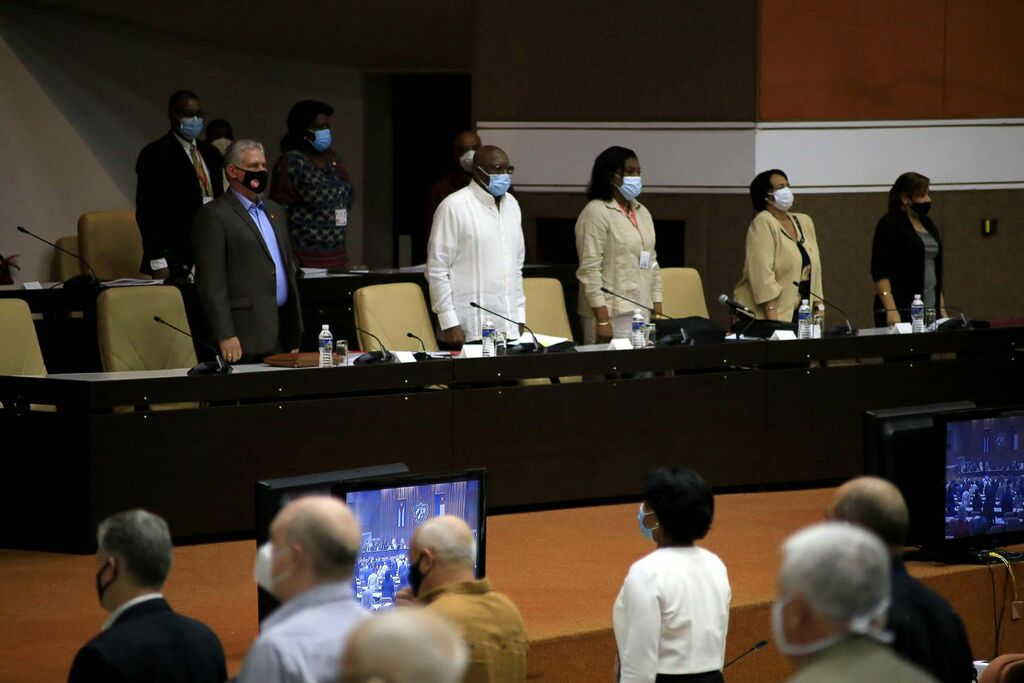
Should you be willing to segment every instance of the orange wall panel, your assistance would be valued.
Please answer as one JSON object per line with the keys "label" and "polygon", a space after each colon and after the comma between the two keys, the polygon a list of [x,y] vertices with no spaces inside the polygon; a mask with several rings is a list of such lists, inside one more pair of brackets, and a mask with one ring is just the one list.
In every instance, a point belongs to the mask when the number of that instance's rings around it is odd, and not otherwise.
{"label": "orange wall panel", "polygon": [[987,117],[1018,117],[1024,115],[1024,61],[1021,57],[1021,28],[1024,23],[1024,3],[1019,0],[973,0],[969,2],[948,2],[948,24],[947,71],[945,114],[951,118]]}
{"label": "orange wall panel", "polygon": [[945,0],[920,0],[912,5],[884,0],[864,0],[854,3],[831,0],[760,0],[759,83],[759,120],[843,120],[941,118],[943,107]]}

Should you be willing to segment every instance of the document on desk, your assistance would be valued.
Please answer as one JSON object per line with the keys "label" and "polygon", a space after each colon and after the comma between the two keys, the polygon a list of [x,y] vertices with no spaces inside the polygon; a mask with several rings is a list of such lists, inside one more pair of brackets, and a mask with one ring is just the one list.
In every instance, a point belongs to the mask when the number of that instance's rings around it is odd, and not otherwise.
{"label": "document on desk", "polygon": [[[546,348],[552,346],[565,342],[570,340],[564,338],[555,336],[540,334],[536,334],[537,341],[541,346]],[[525,331],[518,339],[509,342],[515,344],[533,344],[534,340],[529,331]]]}
{"label": "document on desk", "polygon": [[466,344],[462,346],[460,357],[465,358],[481,358],[483,349],[482,344]]}
{"label": "document on desk", "polygon": [[414,352],[402,351],[394,351],[395,355],[400,363],[413,363],[417,362],[414,356]]}
{"label": "document on desk", "polygon": [[160,285],[164,284],[164,280],[160,279],[119,278],[115,280],[107,281],[103,281],[102,285],[109,287],[138,286]]}

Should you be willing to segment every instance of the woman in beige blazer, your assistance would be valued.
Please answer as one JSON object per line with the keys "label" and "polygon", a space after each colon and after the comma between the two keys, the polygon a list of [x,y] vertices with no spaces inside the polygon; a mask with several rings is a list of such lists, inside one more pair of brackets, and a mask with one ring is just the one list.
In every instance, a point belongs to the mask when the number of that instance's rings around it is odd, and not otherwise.
{"label": "woman in beige blazer", "polygon": [[794,322],[802,299],[807,299],[821,315],[822,279],[820,256],[814,224],[808,215],[789,212],[794,198],[786,174],[777,168],[757,174],[750,186],[750,195],[756,213],[747,231],[745,257],[742,278],[733,291],[735,299],[755,313],[757,318],[785,322]]}
{"label": "woman in beige blazer", "polygon": [[[575,228],[576,245],[580,264],[576,275],[580,283],[579,310],[585,344],[608,342],[612,338],[629,337],[635,305],[601,291],[602,287],[634,300],[660,314],[662,307],[662,285],[655,247],[655,233],[651,214],[636,198],[642,190],[641,166],[634,151],[614,145],[602,152],[595,160],[587,195],[590,200],[579,216]],[[649,319],[649,311],[643,310],[645,320]]]}

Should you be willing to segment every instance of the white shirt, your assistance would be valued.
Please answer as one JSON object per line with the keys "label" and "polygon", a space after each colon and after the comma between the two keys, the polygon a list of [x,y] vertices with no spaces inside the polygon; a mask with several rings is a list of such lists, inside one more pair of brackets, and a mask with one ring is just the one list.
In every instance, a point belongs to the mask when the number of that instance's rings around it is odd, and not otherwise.
{"label": "white shirt", "polygon": [[116,621],[125,611],[134,606],[143,602],[155,599],[163,599],[163,593],[155,592],[153,593],[145,594],[132,599],[124,603],[112,612],[110,614],[105,622],[101,625],[101,630],[104,631],[111,627]]}
{"label": "white shirt", "polygon": [[[525,322],[525,298],[522,276],[525,251],[520,208],[515,198],[507,192],[498,204],[494,197],[476,182],[472,180],[468,186],[448,196],[439,206],[435,213],[428,245],[426,275],[430,291],[432,309],[437,314],[442,330],[461,325],[467,341],[480,340],[482,320],[495,317],[468,306],[472,300],[518,322]],[[493,322],[499,332],[504,330],[511,340],[519,337],[518,326],[495,318]]]}
{"label": "white shirt", "polygon": [[638,560],[631,567],[613,607],[613,626],[620,664],[620,683],[654,683],[657,674],[691,674],[722,670],[731,598],[731,590],[725,566],[717,555],[705,549],[694,546],[661,548]]}

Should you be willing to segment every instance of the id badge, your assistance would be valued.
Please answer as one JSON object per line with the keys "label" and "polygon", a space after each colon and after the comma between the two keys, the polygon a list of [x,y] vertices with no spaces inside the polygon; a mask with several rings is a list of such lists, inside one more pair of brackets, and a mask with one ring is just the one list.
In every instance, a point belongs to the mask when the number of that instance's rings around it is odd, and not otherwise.
{"label": "id badge", "polygon": [[205,205],[211,202],[214,198],[211,196],[204,196],[202,202],[203,200],[203,205]]}
{"label": "id badge", "polygon": [[651,252],[644,250],[640,251],[639,266],[641,270],[646,270],[652,268],[652,263]]}
{"label": "id badge", "polygon": [[335,225],[339,227],[347,226],[348,216],[347,209],[343,208],[335,209]]}

